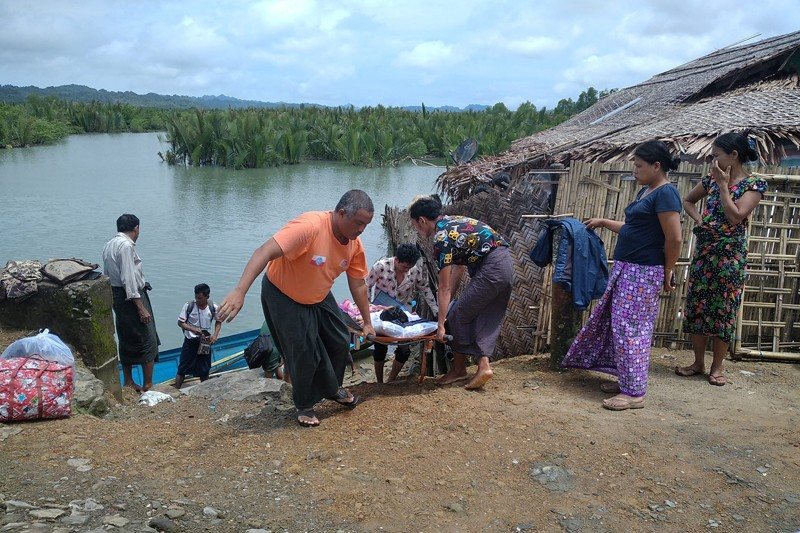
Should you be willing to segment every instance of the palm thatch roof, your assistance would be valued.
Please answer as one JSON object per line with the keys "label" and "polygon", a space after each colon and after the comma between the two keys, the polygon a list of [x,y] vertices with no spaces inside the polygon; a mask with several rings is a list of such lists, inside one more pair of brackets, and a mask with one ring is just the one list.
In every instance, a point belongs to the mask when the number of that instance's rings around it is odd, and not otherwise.
{"label": "palm thatch roof", "polygon": [[800,148],[800,31],[747,45],[722,49],[653,77],[643,83],[614,92],[584,111],[557,126],[514,142],[508,151],[500,155],[450,169],[439,177],[439,188],[455,199],[463,198],[476,181],[488,181],[495,172],[506,169],[516,179],[534,169],[548,168],[553,163],[569,164],[570,160],[612,162],[627,158],[639,143],[656,138],[663,140],[690,159],[700,160],[709,154],[713,140],[721,133],[750,129],[758,142],[757,150],[765,164],[778,164],[789,147]]}

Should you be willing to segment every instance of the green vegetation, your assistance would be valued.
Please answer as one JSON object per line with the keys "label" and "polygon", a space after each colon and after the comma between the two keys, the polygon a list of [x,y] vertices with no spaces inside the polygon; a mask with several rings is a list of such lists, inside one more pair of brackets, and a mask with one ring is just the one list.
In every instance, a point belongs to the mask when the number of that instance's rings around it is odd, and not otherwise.
{"label": "green vegetation", "polygon": [[298,163],[307,159],[336,160],[356,165],[375,166],[395,164],[405,159],[423,157],[447,157],[463,139],[477,138],[479,148],[478,155],[493,155],[508,149],[512,141],[551,127],[592,105],[605,94],[590,88],[575,101],[565,98],[551,111],[526,102],[513,112],[500,103],[481,111],[430,111],[423,105],[420,111],[379,106],[356,109],[352,107],[330,108],[304,105],[280,108],[162,110],[117,103],[79,103],[28,95],[25,104],[0,104],[0,146],[24,146],[55,141],[71,133],[166,131],[165,141],[169,148],[161,157],[170,164],[213,165],[239,169]]}
{"label": "green vegetation", "polygon": [[483,111],[449,112],[427,110],[423,104],[420,112],[380,106],[357,109],[350,107],[325,108],[306,106],[281,109],[201,110],[173,113],[167,120],[167,141],[170,148],[162,157],[168,162],[196,165],[219,165],[238,169],[297,163],[305,158],[344,161],[353,165],[378,166],[393,164],[408,158],[431,157],[447,157],[462,140],[472,137],[478,139],[479,155],[497,154],[509,148],[512,141],[551,127],[594,104],[604,94],[590,88],[579,96],[578,100],[563,99],[552,112],[527,102],[512,112],[501,102]]}
{"label": "green vegetation", "polygon": [[160,110],[136,107],[124,104],[79,103],[67,102],[52,97],[44,98],[31,95],[24,104],[10,104],[0,103],[0,147],[10,146],[17,147],[51,143],[61,139],[72,133],[102,133],[158,131],[164,129],[166,113]]}

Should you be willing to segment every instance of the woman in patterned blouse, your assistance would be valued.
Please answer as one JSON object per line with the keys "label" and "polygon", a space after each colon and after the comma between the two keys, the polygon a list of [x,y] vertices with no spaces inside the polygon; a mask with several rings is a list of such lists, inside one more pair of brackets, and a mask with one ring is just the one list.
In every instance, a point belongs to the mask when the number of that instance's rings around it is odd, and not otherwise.
{"label": "woman in patterned blouse", "polygon": [[[476,219],[460,216],[442,216],[442,202],[435,196],[416,198],[408,208],[412,224],[421,237],[433,237],[434,255],[439,267],[438,300],[439,312],[437,338],[443,342],[445,333],[445,318],[453,339],[450,343],[453,353],[453,368],[446,374],[437,379],[437,383],[442,385],[468,379],[465,357],[469,356],[478,364],[478,370],[464,388],[472,390],[482,388],[493,374],[489,361],[492,357],[511,293],[513,266],[507,242],[491,227]],[[452,295],[466,268],[470,273],[470,282],[450,309]]]}
{"label": "woman in patterned blouse", "polygon": [[[757,206],[767,189],[766,181],[749,175],[743,164],[758,159],[757,153],[749,144],[746,133],[728,133],[720,136],[713,143],[711,173],[689,192],[683,201],[684,209],[696,222],[693,232],[697,237],[695,250],[690,267],[683,331],[691,335],[695,358],[693,364],[683,367],[676,367],[675,372],[681,376],[693,376],[704,372],[705,350],[708,336],[712,338],[713,358],[707,379],[711,385],[721,386],[727,383],[721,366],[735,332],[736,317],[746,277],[747,249],[747,233],[750,215]],[[696,203],[707,197],[702,217],[697,208]]]}
{"label": "woman in patterned blouse", "polygon": [[[413,244],[403,244],[397,247],[395,256],[378,260],[373,266],[367,278],[367,285],[370,292],[370,301],[374,299],[378,291],[384,292],[389,296],[404,304],[410,303],[417,293],[421,294],[434,314],[438,314],[438,307],[434,296],[430,288],[427,274],[417,263],[421,255],[419,251]],[[410,356],[410,347],[406,345],[396,346],[394,360],[387,381],[394,381]],[[373,356],[377,383],[383,383],[383,376],[384,364],[388,349],[388,345],[377,343],[374,346]]]}

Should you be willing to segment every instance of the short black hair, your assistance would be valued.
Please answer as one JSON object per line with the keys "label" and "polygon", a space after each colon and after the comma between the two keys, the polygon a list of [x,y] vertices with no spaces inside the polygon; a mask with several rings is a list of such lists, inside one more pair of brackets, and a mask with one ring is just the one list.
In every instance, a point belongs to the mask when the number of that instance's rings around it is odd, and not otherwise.
{"label": "short black hair", "polygon": [[642,159],[652,165],[659,161],[662,170],[666,173],[672,170],[677,170],[681,160],[679,157],[673,157],[668,147],[663,141],[657,140],[652,140],[641,144],[635,149],[633,155]]}
{"label": "short black hair", "polygon": [[194,288],[194,295],[201,294],[206,297],[209,297],[210,293],[210,286],[204,283],[199,283],[201,284],[197,284]]}
{"label": "short black hair", "polygon": [[414,245],[407,243],[405,243],[398,246],[396,251],[395,256],[397,260],[403,263],[414,265],[419,259],[421,255],[417,247]]}
{"label": "short black hair", "polygon": [[132,214],[123,214],[117,219],[116,224],[118,232],[128,232],[132,231],[141,224],[139,218]]}
{"label": "short black hair", "polygon": [[415,220],[423,216],[431,220],[438,218],[442,211],[442,205],[440,197],[436,194],[429,196],[424,196],[415,198],[409,207],[409,217]]}
{"label": "short black hair", "polygon": [[730,155],[735,149],[737,152],[737,158],[742,163],[758,160],[758,154],[754,148],[750,145],[749,138],[747,132],[738,133],[732,132],[721,135],[714,140],[713,145],[723,150],[726,154]]}
{"label": "short black hair", "polygon": [[364,210],[374,214],[374,208],[372,200],[366,192],[362,190],[354,189],[346,192],[341,198],[335,207],[335,211],[344,210],[347,215],[355,215],[359,210]]}

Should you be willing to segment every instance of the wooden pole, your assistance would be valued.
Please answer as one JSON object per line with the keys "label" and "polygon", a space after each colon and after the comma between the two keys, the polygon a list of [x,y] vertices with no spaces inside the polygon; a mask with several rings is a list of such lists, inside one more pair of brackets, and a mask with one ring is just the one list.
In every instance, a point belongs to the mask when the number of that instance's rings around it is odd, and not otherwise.
{"label": "wooden pole", "polygon": [[754,350],[743,349],[738,355],[740,357],[755,358],[759,359],[774,360],[800,361],[800,353],[786,352],[778,352]]}

